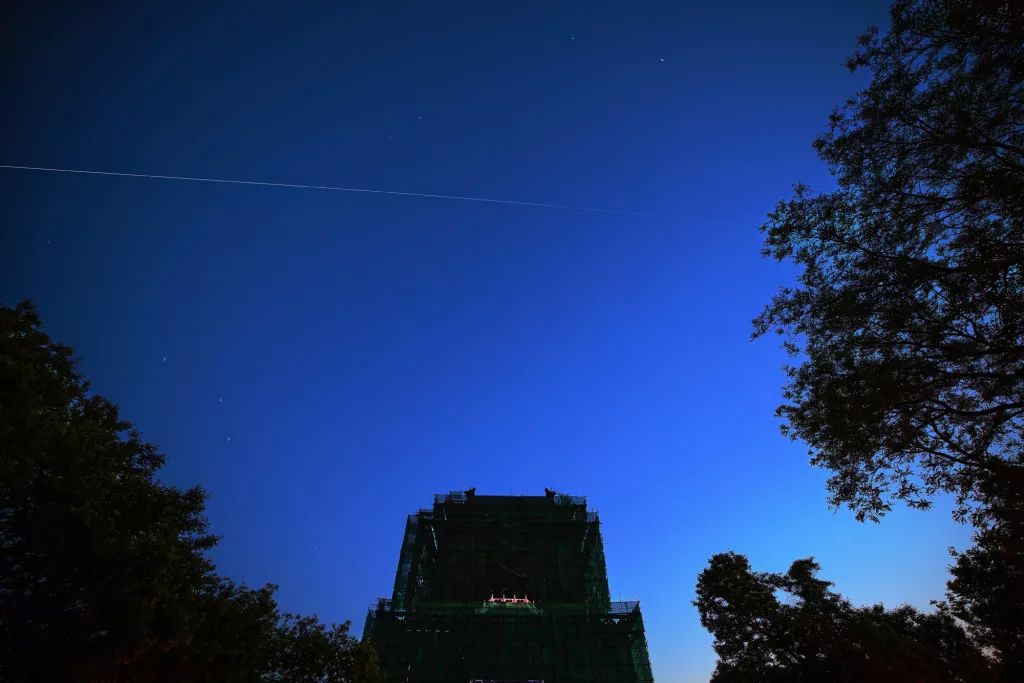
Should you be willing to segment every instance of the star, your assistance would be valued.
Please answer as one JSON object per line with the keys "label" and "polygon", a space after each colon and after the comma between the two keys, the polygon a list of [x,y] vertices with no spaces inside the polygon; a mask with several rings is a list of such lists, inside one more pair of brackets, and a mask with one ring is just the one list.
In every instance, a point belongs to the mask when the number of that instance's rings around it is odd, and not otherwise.
{"label": "star", "polygon": [[165,362],[167,361],[167,357],[165,356],[162,357],[162,362],[166,363]]}
{"label": "star", "polygon": [[665,59],[664,58],[660,58],[661,63],[662,62],[665,62]]}
{"label": "star", "polygon": [[223,403],[223,398],[221,397],[218,399],[219,403]]}
{"label": "star", "polygon": [[231,442],[231,437],[227,437],[227,442]]}

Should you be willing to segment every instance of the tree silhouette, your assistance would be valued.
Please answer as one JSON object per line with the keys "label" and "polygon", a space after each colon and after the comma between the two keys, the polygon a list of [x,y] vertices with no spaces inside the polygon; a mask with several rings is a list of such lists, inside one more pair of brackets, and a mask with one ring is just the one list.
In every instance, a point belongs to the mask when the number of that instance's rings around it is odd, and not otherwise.
{"label": "tree silhouette", "polygon": [[991,509],[988,515],[994,520],[974,533],[974,546],[961,553],[953,552],[956,562],[951,570],[953,577],[948,584],[947,595],[953,614],[967,623],[974,638],[998,659],[1003,679],[1009,681],[1024,681],[1024,495],[999,480],[986,483],[985,497]]}
{"label": "tree silhouette", "polygon": [[990,665],[947,609],[926,615],[906,605],[889,611],[880,605],[858,608],[832,590],[829,582],[816,578],[820,566],[810,558],[795,561],[785,574],[753,572],[746,557],[731,552],[714,555],[697,581],[697,608],[703,625],[713,634],[719,662],[712,678],[714,683],[895,680],[919,683],[957,682],[979,682],[994,680]]}
{"label": "tree silhouette", "polygon": [[897,500],[925,509],[940,491],[957,497],[956,517],[976,524],[973,548],[957,554],[947,593],[950,604],[939,613],[965,620],[972,638],[997,659],[1004,680],[1024,679],[1024,204],[1024,3],[996,0],[896,0],[888,34],[869,29],[847,66],[870,71],[871,83],[832,114],[830,130],[814,143],[839,183],[836,191],[818,194],[799,184],[792,200],[779,203],[765,225],[764,254],[800,265],[799,285],[781,290],[755,321],[754,337],[774,331],[787,336],[784,345],[793,358],[779,413],[785,434],[808,443],[812,463],[830,470],[830,504],[849,506],[860,520],[879,520]]}
{"label": "tree silhouette", "polygon": [[971,507],[983,495],[982,481],[997,477],[1024,491],[1024,107],[1024,4],[981,0],[898,0],[892,7],[892,29],[882,38],[874,28],[864,35],[848,66],[870,70],[871,84],[831,115],[831,129],[814,144],[838,180],[838,190],[818,195],[799,185],[794,198],[779,204],[765,225],[764,254],[802,266],[799,287],[782,289],[755,322],[755,337],[772,330],[790,335],[785,346],[796,358],[779,410],[787,434],[808,443],[813,462],[834,472],[828,483],[833,505],[848,504],[861,519],[879,519],[897,498],[924,508],[938,491],[950,492],[960,498],[959,514],[984,518],[988,509]]}
{"label": "tree silhouette", "polygon": [[348,636],[348,623],[328,628],[314,618],[280,614],[273,598],[274,585],[252,590],[219,576],[205,552],[216,544],[204,516],[204,493],[198,486],[184,490],[161,484],[154,478],[165,458],[124,420],[111,402],[90,392],[68,347],[56,343],[44,333],[32,305],[0,308],[0,679],[7,681],[257,681],[338,682],[383,680],[373,668],[373,652]]}

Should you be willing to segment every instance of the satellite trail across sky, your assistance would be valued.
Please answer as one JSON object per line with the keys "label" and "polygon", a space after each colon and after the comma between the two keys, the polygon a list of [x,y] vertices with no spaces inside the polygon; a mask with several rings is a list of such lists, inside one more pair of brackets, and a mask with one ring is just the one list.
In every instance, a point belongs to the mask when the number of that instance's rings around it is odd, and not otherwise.
{"label": "satellite trail across sky", "polygon": [[372,194],[452,200],[555,209],[620,215],[641,216],[651,216],[642,212],[616,210],[604,208],[567,205],[552,203],[509,200],[479,197],[348,187],[246,180],[180,176],[126,172],[120,172],[1,164],[2,169],[45,172],[139,178],[146,179],[197,182],[314,190]]}

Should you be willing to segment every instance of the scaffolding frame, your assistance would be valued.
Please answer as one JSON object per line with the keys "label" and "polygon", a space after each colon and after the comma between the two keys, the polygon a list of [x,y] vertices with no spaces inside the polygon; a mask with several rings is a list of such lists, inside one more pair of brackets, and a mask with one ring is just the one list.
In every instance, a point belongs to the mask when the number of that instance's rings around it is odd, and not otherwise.
{"label": "scaffolding frame", "polygon": [[[639,602],[611,602],[598,514],[587,509],[586,498],[545,490],[545,496],[477,496],[474,489],[435,495],[433,507],[408,516],[391,599],[381,597],[369,609],[363,636],[373,641],[389,681],[432,683],[472,680],[535,681],[566,683],[605,681],[617,683],[653,682]],[[529,601],[492,599],[496,596],[529,596]]]}

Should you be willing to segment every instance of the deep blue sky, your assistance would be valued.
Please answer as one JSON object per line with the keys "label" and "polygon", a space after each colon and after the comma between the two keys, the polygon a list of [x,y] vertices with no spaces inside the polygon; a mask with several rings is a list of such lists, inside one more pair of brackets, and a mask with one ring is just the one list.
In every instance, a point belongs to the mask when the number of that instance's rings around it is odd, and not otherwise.
{"label": "deep blue sky", "polygon": [[802,445],[782,440],[772,410],[780,399],[783,356],[774,339],[749,342],[750,320],[794,271],[759,256],[759,223],[797,180],[827,189],[830,177],[809,146],[830,112],[864,81],[841,66],[862,28],[886,20],[885,2],[842,3],[367,3],[361,10],[352,3],[107,3],[103,10],[4,2],[0,75],[0,163],[351,186],[593,206],[653,213],[645,218],[438,200],[0,170],[0,301],[35,300],[51,335],[77,348],[86,374],[168,457],[164,480],[208,489],[211,526],[225,538],[214,553],[222,573],[253,584],[278,583],[283,608],[361,624],[369,601],[390,591],[406,514],[430,503],[433,492],[476,486],[481,493],[541,493],[545,485],[586,496],[602,516],[613,594],[642,600],[655,675],[659,681],[705,681],[715,657],[691,603],[696,576],[712,553],[729,549],[749,554],[758,569],[781,570],[798,557],[815,555],[841,590],[858,602],[926,603],[942,596],[948,547],[968,538],[946,513],[897,511],[875,527],[826,508],[823,473],[808,466]]}

